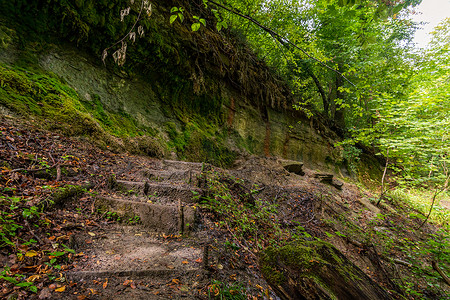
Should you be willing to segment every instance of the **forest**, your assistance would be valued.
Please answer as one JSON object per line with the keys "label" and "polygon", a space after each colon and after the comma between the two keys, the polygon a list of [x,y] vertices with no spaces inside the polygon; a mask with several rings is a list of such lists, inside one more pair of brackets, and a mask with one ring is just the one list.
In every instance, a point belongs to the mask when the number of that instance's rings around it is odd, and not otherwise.
{"label": "forest", "polygon": [[450,287],[450,15],[434,28],[428,46],[419,49],[412,40],[422,24],[412,21],[422,0],[98,0],[14,0],[0,3],[0,226],[0,297],[7,299],[163,299],[182,297],[189,299],[449,299]]}

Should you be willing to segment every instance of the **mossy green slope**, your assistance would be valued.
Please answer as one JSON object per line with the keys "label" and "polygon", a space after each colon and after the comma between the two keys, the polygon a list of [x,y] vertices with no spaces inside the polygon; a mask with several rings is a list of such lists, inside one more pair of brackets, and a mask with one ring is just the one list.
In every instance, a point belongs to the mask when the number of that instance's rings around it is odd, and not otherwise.
{"label": "mossy green slope", "polygon": [[272,287],[277,290],[279,295],[284,295],[286,299],[371,299],[375,300],[382,299],[392,299],[389,294],[352,263],[331,244],[321,241],[305,241],[301,243],[297,242],[289,244],[279,248],[270,247],[264,250],[261,256],[260,263],[262,273]]}

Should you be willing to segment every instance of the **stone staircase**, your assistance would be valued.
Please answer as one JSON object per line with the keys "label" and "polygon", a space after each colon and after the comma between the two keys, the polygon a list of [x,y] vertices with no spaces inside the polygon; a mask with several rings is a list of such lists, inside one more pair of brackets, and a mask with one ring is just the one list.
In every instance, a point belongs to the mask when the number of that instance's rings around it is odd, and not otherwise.
{"label": "stone staircase", "polygon": [[[82,253],[83,257],[73,270],[65,274],[67,280],[91,290],[93,298],[106,299],[198,299],[196,287],[206,276],[203,260],[205,243],[200,234],[194,233],[197,215],[194,196],[202,191],[196,186],[203,167],[201,163],[194,163],[171,161],[164,161],[153,169],[142,170],[140,174],[134,174],[133,180],[114,180],[110,191],[97,197],[95,207],[100,211],[121,219],[136,221],[135,225],[125,223],[100,226],[94,231],[86,231],[75,236],[72,243],[78,254]],[[72,299],[78,299],[75,294]]]}

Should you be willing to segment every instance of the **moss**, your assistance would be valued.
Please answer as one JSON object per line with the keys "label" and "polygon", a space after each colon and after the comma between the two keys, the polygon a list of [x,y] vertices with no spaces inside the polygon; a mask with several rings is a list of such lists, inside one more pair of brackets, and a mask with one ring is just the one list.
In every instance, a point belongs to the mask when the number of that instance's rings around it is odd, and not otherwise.
{"label": "moss", "polygon": [[144,136],[138,136],[140,137],[128,138],[124,139],[127,150],[131,153],[134,154],[146,155],[151,157],[162,158],[165,152],[165,146],[163,142],[154,137]]}
{"label": "moss", "polygon": [[177,152],[179,158],[194,161],[207,162],[217,166],[222,166],[226,167],[232,164],[236,158],[237,154],[229,149],[225,144],[225,140],[223,131],[213,124],[207,124],[206,120],[197,116],[195,120],[186,124],[179,130],[173,121],[166,123],[166,131],[170,140],[168,144],[171,149]]}
{"label": "moss", "polygon": [[[294,268],[304,276],[311,276],[314,268],[325,262],[317,252],[317,242],[311,243],[305,245],[291,244],[278,248],[269,247],[269,248],[265,250],[261,261],[262,266],[268,271],[274,272],[277,262],[281,262],[284,265]],[[272,282],[268,279],[274,276],[263,271],[263,275],[273,284],[280,284],[284,282]],[[280,278],[285,276],[276,275],[276,278]]]}
{"label": "moss", "polygon": [[[68,136],[83,136],[90,137],[94,142],[103,147],[111,147],[118,150],[122,147],[109,135],[123,138],[128,149],[134,153],[161,157],[165,150],[163,143],[157,139],[148,137],[156,135],[157,131],[151,128],[139,128],[133,118],[124,111],[112,112],[104,108],[100,98],[94,95],[93,101],[89,102],[81,100],[76,92],[57,78],[49,75],[19,68],[11,68],[0,64],[0,104],[15,112],[34,119],[41,123],[44,129],[59,131]],[[139,135],[143,137],[132,140]]]}
{"label": "moss", "polygon": [[11,29],[6,27],[7,26],[1,26],[0,24],[0,49],[4,49],[8,48],[16,37],[15,31]]}
{"label": "moss", "polygon": [[264,276],[271,285],[278,286],[287,283],[287,278],[286,269],[295,270],[296,276],[303,278],[309,278],[326,290],[331,291],[321,279],[318,271],[323,265],[331,266],[336,269],[343,279],[351,281],[360,280],[357,276],[353,274],[351,268],[337,255],[334,247],[329,243],[322,241],[305,241],[300,244],[298,242],[289,244],[279,248],[270,247],[265,250],[262,255],[260,261],[261,270]]}
{"label": "moss", "polygon": [[54,192],[52,196],[52,200],[55,206],[56,205],[61,205],[68,201],[72,201],[77,199],[82,196],[82,195],[85,191],[83,187],[82,186],[74,185],[68,185],[68,186],[61,188]]}

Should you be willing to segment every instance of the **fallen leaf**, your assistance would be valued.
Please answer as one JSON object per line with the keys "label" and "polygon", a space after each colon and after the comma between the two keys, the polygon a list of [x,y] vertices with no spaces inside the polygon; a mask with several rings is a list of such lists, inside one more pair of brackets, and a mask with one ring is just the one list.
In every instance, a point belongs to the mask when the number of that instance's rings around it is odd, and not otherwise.
{"label": "fallen leaf", "polygon": [[136,286],[134,282],[132,282],[131,281],[130,286],[132,289],[136,289]]}
{"label": "fallen leaf", "polygon": [[217,267],[220,271],[221,270],[223,269],[223,265],[222,264],[218,264]]}
{"label": "fallen leaf", "polygon": [[130,283],[131,282],[133,281],[129,280],[125,280],[123,283],[124,286],[128,286]]}
{"label": "fallen leaf", "polygon": [[108,284],[108,279],[106,279],[106,280],[103,284],[103,289],[107,289],[106,288]]}
{"label": "fallen leaf", "polygon": [[96,234],[92,232],[88,232],[89,235],[93,237],[97,235]]}
{"label": "fallen leaf", "polygon": [[62,240],[61,239],[65,240],[69,238],[67,235],[63,235],[58,237],[57,236],[56,241]]}
{"label": "fallen leaf", "polygon": [[38,255],[39,254],[38,252],[34,250],[31,250],[26,253],[25,254],[26,257],[34,257]]}
{"label": "fallen leaf", "polygon": [[189,287],[186,285],[184,285],[180,287],[180,291],[183,292],[189,292]]}
{"label": "fallen leaf", "polygon": [[200,263],[202,263],[203,259],[201,258],[197,258],[199,259],[195,260],[195,262]]}
{"label": "fallen leaf", "polygon": [[27,282],[34,282],[36,280],[41,278],[41,276],[39,275],[31,275],[28,279],[27,277]]}
{"label": "fallen leaf", "polygon": [[66,288],[66,286],[63,286],[54,290],[57,292],[64,292]]}
{"label": "fallen leaf", "polygon": [[89,291],[94,295],[98,294],[98,293],[95,289],[89,288]]}
{"label": "fallen leaf", "polygon": [[184,264],[186,264],[190,263],[186,260],[181,262]]}
{"label": "fallen leaf", "polygon": [[172,279],[172,283],[176,284],[180,284],[180,280],[178,279]]}

